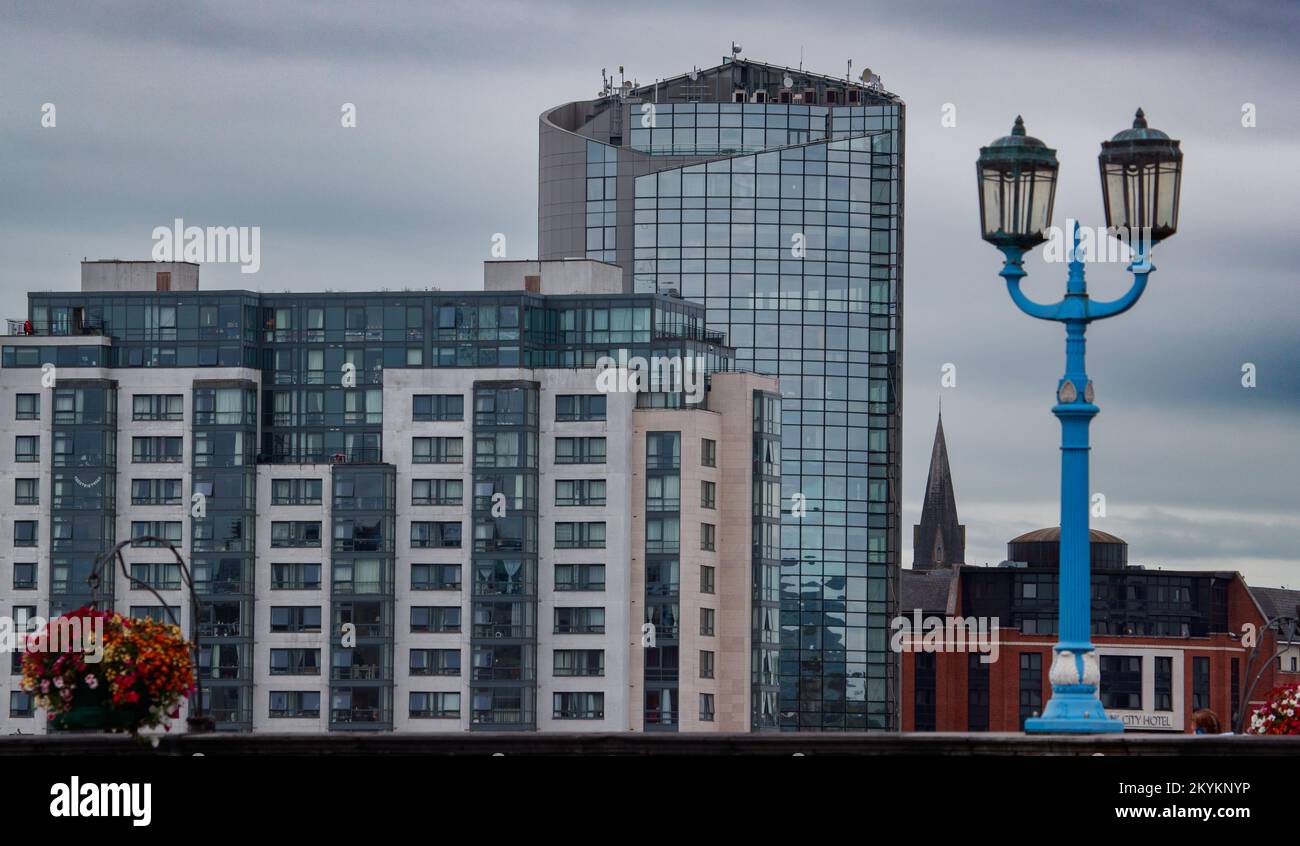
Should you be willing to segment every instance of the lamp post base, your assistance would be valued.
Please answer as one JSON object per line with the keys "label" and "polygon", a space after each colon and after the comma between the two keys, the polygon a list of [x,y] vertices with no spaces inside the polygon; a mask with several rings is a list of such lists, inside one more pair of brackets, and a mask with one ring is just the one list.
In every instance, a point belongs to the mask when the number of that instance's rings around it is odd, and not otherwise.
{"label": "lamp post base", "polygon": [[1083,734],[1119,733],[1125,731],[1122,720],[1107,716],[1098,696],[1100,673],[1097,656],[1090,642],[1057,644],[1050,673],[1052,694],[1041,717],[1026,719],[1025,733]]}
{"label": "lamp post base", "polygon": [[1025,720],[1025,732],[1035,734],[1088,734],[1121,733],[1125,730],[1122,720],[1107,716],[1095,692],[1070,692],[1054,691],[1043,716]]}

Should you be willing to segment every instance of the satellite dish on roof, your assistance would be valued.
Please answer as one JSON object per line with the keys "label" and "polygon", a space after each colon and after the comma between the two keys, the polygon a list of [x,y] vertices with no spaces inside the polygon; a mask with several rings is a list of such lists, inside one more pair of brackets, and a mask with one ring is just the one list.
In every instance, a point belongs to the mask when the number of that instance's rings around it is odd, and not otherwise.
{"label": "satellite dish on roof", "polygon": [[782,83],[784,88],[789,89],[793,87],[794,81],[789,75],[783,77]]}
{"label": "satellite dish on roof", "polygon": [[699,72],[698,68],[694,68],[689,74],[689,78],[693,83],[699,79]]}
{"label": "satellite dish on roof", "polygon": [[731,51],[734,56],[739,56],[742,50],[742,48],[740,44],[734,41],[732,42]]}

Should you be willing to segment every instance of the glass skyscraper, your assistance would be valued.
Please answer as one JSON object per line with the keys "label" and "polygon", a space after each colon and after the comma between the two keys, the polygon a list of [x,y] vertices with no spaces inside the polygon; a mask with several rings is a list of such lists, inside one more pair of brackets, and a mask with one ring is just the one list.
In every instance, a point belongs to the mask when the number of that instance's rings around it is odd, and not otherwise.
{"label": "glass skyscraper", "polygon": [[780,596],[780,656],[755,654],[756,665],[778,662],[778,712],[756,721],[756,727],[829,731],[897,728],[897,669],[887,636],[898,584],[902,321],[903,103],[871,78],[861,83],[738,59],[648,85],[608,83],[597,98],[549,108],[540,118],[539,247],[541,258],[587,257],[618,264],[636,292],[674,294],[705,305],[708,326],[725,331],[739,368],[779,376],[782,401],[780,567],[755,573],[755,592]]}

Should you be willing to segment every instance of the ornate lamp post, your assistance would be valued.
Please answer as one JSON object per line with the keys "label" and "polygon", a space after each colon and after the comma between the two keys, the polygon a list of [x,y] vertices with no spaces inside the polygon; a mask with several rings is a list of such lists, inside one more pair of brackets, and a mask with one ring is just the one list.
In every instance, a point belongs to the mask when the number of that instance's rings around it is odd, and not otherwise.
{"label": "ornate lamp post", "polygon": [[1005,259],[1001,274],[1013,301],[1024,313],[1039,319],[1063,322],[1066,329],[1066,365],[1052,410],[1062,427],[1059,605],[1059,637],[1050,671],[1052,695],[1041,717],[1026,720],[1027,733],[1098,733],[1123,731],[1123,721],[1107,717],[1098,696],[1100,670],[1091,639],[1089,511],[1089,423],[1100,409],[1094,404],[1094,390],[1085,368],[1085,329],[1090,322],[1124,313],[1138,301],[1154,268],[1150,263],[1150,246],[1176,232],[1182,157],[1178,141],[1148,127],[1140,109],[1132,126],[1102,145],[1100,161],[1106,221],[1111,233],[1131,244],[1133,284],[1127,293],[1114,301],[1099,302],[1088,299],[1076,225],[1071,237],[1066,297],[1050,306],[1031,301],[1020,289],[1025,253],[1047,239],[1059,166],[1054,151],[1026,133],[1020,116],[1010,134],[981,149],[977,165],[982,237],[1001,251]]}

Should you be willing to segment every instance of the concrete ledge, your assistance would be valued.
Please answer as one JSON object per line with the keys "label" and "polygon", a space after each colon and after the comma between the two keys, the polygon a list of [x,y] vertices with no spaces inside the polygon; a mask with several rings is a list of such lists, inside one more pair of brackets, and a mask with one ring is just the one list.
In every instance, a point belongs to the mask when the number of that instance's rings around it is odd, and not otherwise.
{"label": "concrete ledge", "polygon": [[889,733],[655,734],[636,733],[598,734],[476,733],[435,734],[247,734],[167,735],[159,738],[159,746],[124,736],[74,733],[45,736],[0,736],[0,756],[194,755],[225,756],[341,755],[348,756],[401,755],[657,755],[807,755],[1042,756],[1300,756],[1300,737],[1118,735],[1101,737],[1029,736],[1021,734]]}

